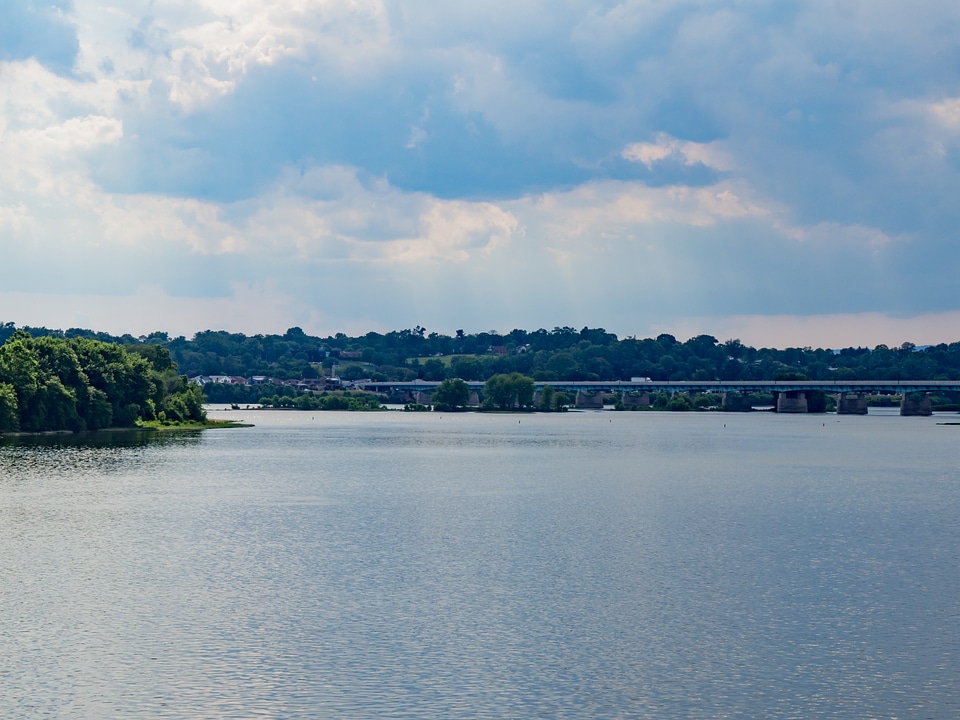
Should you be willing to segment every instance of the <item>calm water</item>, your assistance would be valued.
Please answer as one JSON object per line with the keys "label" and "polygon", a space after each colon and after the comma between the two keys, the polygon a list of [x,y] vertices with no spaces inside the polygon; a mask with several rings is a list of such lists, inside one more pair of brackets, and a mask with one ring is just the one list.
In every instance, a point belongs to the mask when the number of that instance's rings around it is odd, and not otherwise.
{"label": "calm water", "polygon": [[936,425],[950,417],[923,418],[576,412],[561,416],[366,414],[241,411],[257,427],[153,438],[132,435],[0,445],[0,717],[158,718],[952,718],[960,717],[960,429]]}

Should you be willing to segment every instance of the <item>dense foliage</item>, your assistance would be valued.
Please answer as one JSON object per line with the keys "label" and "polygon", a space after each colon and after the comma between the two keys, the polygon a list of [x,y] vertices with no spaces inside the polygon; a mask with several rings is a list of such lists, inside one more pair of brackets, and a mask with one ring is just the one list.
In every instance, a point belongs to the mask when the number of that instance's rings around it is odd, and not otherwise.
{"label": "dense foliage", "polygon": [[8,335],[0,349],[0,432],[78,431],[131,426],[141,419],[203,420],[203,396],[199,387],[190,385],[179,375],[167,349],[158,346],[142,344],[124,346],[85,337],[32,336],[20,329]]}
{"label": "dense foliage", "polygon": [[[812,380],[850,379],[873,380],[902,379],[931,380],[960,380],[960,342],[919,348],[908,342],[898,347],[850,348],[839,350],[803,348],[752,348],[735,339],[722,342],[706,334],[681,342],[668,333],[647,339],[621,338],[600,328],[562,328],[467,334],[460,330],[453,336],[429,332],[419,326],[412,329],[350,337],[342,333],[326,337],[309,336],[297,327],[281,335],[247,335],[217,331],[200,332],[190,339],[157,333],[137,339],[130,336],[115,338],[84,330],[53,331],[30,328],[30,334],[115,341],[128,346],[158,345],[168,350],[172,359],[187,376],[206,375],[266,376],[280,380],[319,377],[334,368],[343,379],[404,380],[422,379],[440,381],[449,378],[484,381],[498,374],[521,373],[538,381],[603,380],[649,377],[656,380],[771,380],[790,372],[800,373]],[[9,323],[0,325],[0,342],[16,329]]]}
{"label": "dense foliage", "polygon": [[468,386],[461,378],[448,378],[443,380],[433,393],[431,399],[435,409],[443,411],[456,411],[465,409],[470,400],[470,390]]}
{"label": "dense foliage", "polygon": [[800,372],[812,380],[960,379],[960,342],[920,348],[905,342],[901,347],[849,348],[838,351],[811,348],[759,349],[743,345],[737,339],[723,342],[704,334],[681,343],[666,333],[654,339],[618,338],[605,330],[561,328],[531,332],[515,330],[505,335],[485,333],[452,337],[409,330],[350,338],[342,334],[325,338],[311,337],[295,328],[280,336],[247,336],[222,332],[200,332],[191,340],[157,338],[186,374],[266,375],[282,379],[315,377],[337,365],[339,375],[345,379],[404,380],[420,379],[440,381],[451,377],[484,381],[497,374],[520,373],[541,381],[629,379],[638,376],[661,380],[771,380],[787,372]]}
{"label": "dense foliage", "polygon": [[508,374],[501,374],[495,375],[487,380],[484,387],[484,405],[489,408],[496,408],[501,410],[520,409],[527,409],[533,406],[535,394],[534,379],[515,372]]}
{"label": "dense foliage", "polygon": [[313,394],[308,392],[294,395],[275,395],[267,397],[263,397],[258,401],[265,407],[323,411],[327,410],[372,411],[384,409],[380,397],[373,394],[360,392],[348,393],[332,393]]}

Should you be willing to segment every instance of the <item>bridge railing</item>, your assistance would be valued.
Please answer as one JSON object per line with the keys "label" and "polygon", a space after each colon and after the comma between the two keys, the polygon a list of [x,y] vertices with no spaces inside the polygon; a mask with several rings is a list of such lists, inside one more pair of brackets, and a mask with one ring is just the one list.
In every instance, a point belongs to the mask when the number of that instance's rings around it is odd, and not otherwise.
{"label": "bridge railing", "polygon": [[[717,393],[736,392],[781,392],[813,390],[835,393],[899,394],[917,392],[960,391],[960,381],[899,380],[895,381],[674,381],[647,381],[641,382],[613,380],[609,381],[538,381],[534,383],[538,390],[548,385],[559,391],[606,392],[713,392]],[[418,380],[403,382],[372,382],[359,384],[362,389],[375,392],[404,391],[430,392],[440,385],[439,381]],[[485,383],[481,381],[465,381],[471,390],[482,390]]]}

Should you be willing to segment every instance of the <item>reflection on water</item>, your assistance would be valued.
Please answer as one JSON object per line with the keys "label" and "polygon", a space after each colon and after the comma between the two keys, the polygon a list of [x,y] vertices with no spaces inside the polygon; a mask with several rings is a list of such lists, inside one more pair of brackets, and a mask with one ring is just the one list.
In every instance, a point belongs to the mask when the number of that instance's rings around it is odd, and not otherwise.
{"label": "reflection on water", "polygon": [[0,443],[0,717],[425,717],[952,718],[958,715],[960,492],[955,475],[957,433],[928,419],[584,413],[556,416],[243,412],[256,428],[177,434],[127,434],[20,439]]}

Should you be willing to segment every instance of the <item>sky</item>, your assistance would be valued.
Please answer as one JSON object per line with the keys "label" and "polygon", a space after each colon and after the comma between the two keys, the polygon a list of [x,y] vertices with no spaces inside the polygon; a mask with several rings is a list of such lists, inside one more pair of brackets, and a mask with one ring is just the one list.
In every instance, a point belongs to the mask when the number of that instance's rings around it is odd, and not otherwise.
{"label": "sky", "polygon": [[624,2],[512,0],[442,2],[371,0],[0,0],[0,322],[138,334],[161,331],[188,336],[205,329],[278,334],[295,325],[312,334],[381,332],[418,326],[442,333],[590,326],[629,336],[708,334],[757,346],[840,347],[954,342],[960,339],[960,8],[956,0],[628,0]]}

